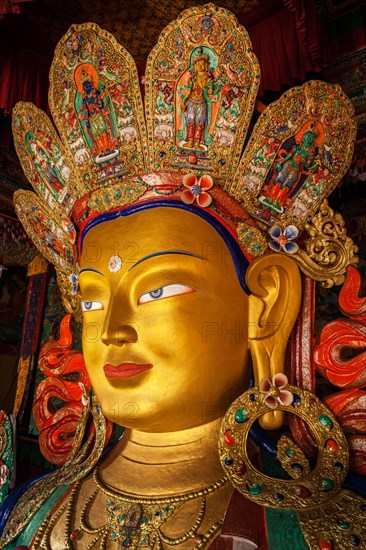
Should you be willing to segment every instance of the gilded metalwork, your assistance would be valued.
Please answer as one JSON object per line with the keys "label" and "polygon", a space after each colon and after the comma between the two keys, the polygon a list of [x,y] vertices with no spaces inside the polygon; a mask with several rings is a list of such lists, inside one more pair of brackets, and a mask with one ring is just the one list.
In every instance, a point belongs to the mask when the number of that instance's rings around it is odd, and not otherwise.
{"label": "gilded metalwork", "polygon": [[61,141],[52,123],[46,114],[31,103],[18,102],[13,110],[12,127],[15,147],[25,174],[36,192],[48,206],[51,211],[59,205],[68,215],[77,197],[76,190],[82,186],[71,152]]}
{"label": "gilded metalwork", "polygon": [[[72,3],[67,6],[67,16],[61,18],[54,15],[54,1],[51,6],[47,5],[38,8],[33,6],[32,12],[41,30],[49,36],[52,43],[56,43],[65,31],[66,20],[71,22],[79,20],[81,13],[90,21],[95,22],[110,30],[120,44],[128,44],[130,52],[139,66],[143,67],[150,52],[151,45],[155,43],[162,29],[169,23],[176,18],[178,14],[190,5],[194,5],[194,2],[185,0],[162,0],[156,1],[136,0],[130,5],[128,10],[121,9],[121,0],[109,0],[107,5],[102,6],[97,3],[92,3],[88,0],[79,0],[79,3]],[[235,13],[243,14],[259,4],[259,0],[221,0],[219,5]],[[63,2],[58,2],[56,10],[62,10],[66,7]]]}
{"label": "gilded metalwork", "polygon": [[214,174],[215,182],[222,186],[231,179],[238,164],[254,106],[260,79],[259,64],[253,52],[248,34],[231,13],[212,4],[187,9],[161,33],[158,43],[152,51],[148,59],[145,76],[145,108],[149,141],[150,169],[179,169],[184,172],[205,171]]}
{"label": "gilded metalwork", "polygon": [[286,480],[272,478],[259,472],[252,464],[249,457],[247,447],[249,432],[253,422],[270,410],[266,402],[269,397],[256,386],[243,394],[232,404],[224,417],[220,432],[219,443],[219,453],[222,465],[232,484],[247,497],[262,505],[275,508],[302,510],[327,505],[340,491],[348,469],[348,449],[345,435],[332,414],[323,403],[310,392],[288,384],[284,390],[293,394],[292,405],[281,405],[281,393],[275,388],[276,392],[271,391],[271,399],[277,399],[276,410],[291,413],[303,419],[309,426],[316,440],[318,451],[318,458],[314,469],[307,473],[301,464],[297,464],[297,469],[302,472],[298,479]]}
{"label": "gilded metalwork", "polygon": [[101,189],[93,193],[88,202],[89,207],[93,210],[100,212],[105,212],[114,208],[131,204],[137,200],[147,190],[146,186],[142,185],[141,179],[135,179],[131,180],[130,178],[125,184],[118,184],[108,187],[108,189]]}
{"label": "gilded metalwork", "polygon": [[77,321],[82,322],[82,314],[79,294],[77,293],[73,294],[71,291],[71,286],[70,278],[71,272],[68,271],[66,272],[56,268],[56,272],[58,285],[60,289],[63,304],[67,312],[73,315]]}
{"label": "gilded metalwork", "polygon": [[[302,532],[310,548],[322,548],[321,543],[330,543],[333,550],[341,550],[345,548],[361,546],[366,539],[366,531],[365,522],[361,520],[366,514],[365,499],[347,490],[342,489],[334,498],[323,506],[314,507],[309,510],[299,510],[298,515]],[[286,472],[294,479],[300,479],[309,474],[309,464],[304,454],[291,439],[282,435],[277,445],[278,449],[277,456]],[[334,449],[334,439],[332,445]]]}
{"label": "gilded metalwork", "polygon": [[[85,502],[81,510],[79,522],[75,522],[75,508],[81,485],[76,482],[69,498],[66,513],[66,534],[67,548],[73,549],[73,541],[81,538],[83,533],[91,535],[92,541],[88,544],[90,548],[98,544],[100,548],[107,548],[107,541],[112,541],[119,547],[127,546],[133,549],[144,547],[161,549],[167,547],[178,546],[190,540],[196,548],[206,548],[208,544],[221,527],[222,522],[218,521],[204,533],[199,532],[206,514],[206,497],[218,491],[229,481],[224,477],[209,487],[183,494],[164,498],[144,498],[125,493],[109,486],[102,480],[98,465],[93,472],[93,477],[95,488]],[[161,529],[181,508],[184,504],[197,500],[198,515],[189,530],[180,536],[171,538],[165,534]],[[99,525],[92,527],[90,519],[93,515],[93,504],[100,491],[106,500],[105,517]],[[50,537],[53,525],[48,525],[42,537],[46,544],[50,544]]]}
{"label": "gilded metalwork", "polygon": [[358,248],[353,242],[351,238],[347,237],[347,232],[344,221],[340,213],[335,213],[329,206],[327,199],[322,204],[319,211],[305,228],[309,236],[305,241],[303,250],[301,249],[295,254],[291,256],[305,274],[316,280],[321,282],[324,287],[329,288],[335,285],[341,285],[345,280],[347,265],[356,265],[359,260],[356,255]]}
{"label": "gilded metalwork", "polygon": [[113,185],[124,175],[144,171],[145,163],[143,150],[146,145],[145,127],[141,97],[136,66],[131,56],[122,46],[118,44],[113,36],[92,23],[72,26],[56,47],[54,59],[51,67],[49,99],[51,111],[63,141],[67,144],[80,179],[75,181],[78,198],[90,190],[106,184]]}
{"label": "gilded metalwork", "polygon": [[243,222],[238,224],[237,229],[238,240],[240,244],[244,249],[249,254],[255,258],[260,256],[264,254],[267,249],[267,243],[266,239],[261,231],[256,227]]}
{"label": "gilded metalwork", "polygon": [[[247,33],[232,14],[211,4],[187,9],[163,31],[148,59],[145,78],[145,123],[135,63],[128,53],[108,32],[91,23],[72,26],[57,46],[50,76],[50,105],[61,140],[46,115],[29,103],[19,103],[14,111],[13,128],[15,144],[24,170],[40,199],[30,195],[16,194],[15,199],[20,219],[40,252],[58,268],[68,311],[78,311],[77,301],[73,296],[73,285],[69,285],[70,299],[66,298],[68,280],[77,270],[76,230],[73,223],[78,224],[94,212],[103,212],[162,195],[176,199],[183,173],[212,174],[217,189],[228,191],[229,196],[220,198],[225,211],[219,211],[216,199],[205,206],[208,212],[219,215],[224,222],[235,219],[238,240],[244,251],[255,258],[267,251],[264,234],[268,225],[295,226],[300,233],[345,172],[352,157],[352,144],[355,133],[351,104],[337,86],[313,81],[287,92],[263,113],[242,156],[241,152],[254,106],[261,73]],[[354,263],[354,245],[343,239],[336,260],[333,251],[326,252],[330,239],[320,252],[308,242],[306,252],[299,250],[296,260],[304,272],[327,285],[341,282],[347,262]],[[246,226],[246,215],[236,215],[239,205],[238,200],[259,224]],[[156,172],[143,175],[147,168]]]}
{"label": "gilded metalwork", "polygon": [[[342,550],[355,547],[364,548],[366,539],[366,522],[365,524],[366,511],[365,500],[361,497],[354,493],[346,490],[342,490],[339,495],[325,506],[298,512],[301,528],[305,538],[310,548],[332,548],[332,550]],[[328,542],[333,546],[320,546],[321,542]]]}
{"label": "gilded metalwork", "polygon": [[27,268],[27,277],[47,272],[48,268],[48,263],[46,259],[41,255],[39,254],[38,253],[28,265]]}
{"label": "gilded metalwork", "polygon": [[13,414],[17,416],[21,407],[24,396],[25,388],[26,390],[28,374],[31,364],[32,356],[27,356],[26,358],[20,357],[19,360],[17,372],[17,385],[16,392],[14,400],[13,409]]}
{"label": "gilded metalwork", "polygon": [[322,202],[330,193],[345,174],[352,159],[354,141],[356,133],[356,124],[353,118],[353,108],[351,103],[338,86],[318,81],[309,81],[302,86],[294,88],[282,95],[280,99],[266,108],[256,124],[251,137],[243,154],[232,184],[228,183],[225,188],[240,201],[252,216],[271,225],[279,225],[283,228],[293,223],[301,233],[308,220],[312,218],[319,208]]}
{"label": "gilded metalwork", "polygon": [[[209,402],[230,404],[243,380],[243,360],[251,352],[256,377],[278,376],[284,360],[286,338],[279,331],[295,321],[300,300],[300,278],[296,265],[283,256],[265,256],[252,264],[246,274],[250,297],[241,291],[233,262],[209,261],[196,264],[204,241],[222,252],[222,237],[210,224],[186,210],[202,208],[235,237],[250,260],[267,252],[267,227],[280,226],[276,239],[281,250],[306,227],[310,236],[304,252],[291,255],[304,270],[314,263],[325,282],[340,280],[347,263],[354,263],[355,245],[346,236],[341,221],[324,206],[313,225],[306,225],[345,172],[350,161],[355,130],[350,103],[337,87],[314,81],[286,93],[262,114],[242,158],[241,152],[253,109],[260,75],[247,33],[227,11],[210,4],[185,11],[163,31],[148,60],[145,81],[145,124],[136,68],[131,57],[108,33],[91,23],[73,26],[58,44],[51,70],[50,105],[62,142],[43,112],[22,103],[15,112],[14,135],[22,163],[38,195],[19,193],[16,197],[18,215],[40,251],[55,267],[67,310],[80,316],[77,288],[79,271],[76,227],[86,220],[81,265],[88,268],[81,275],[85,318],[104,333],[94,341],[83,334],[83,351],[92,385],[97,388],[105,414],[136,432],[128,434],[113,458],[81,483],[100,458],[107,430],[98,404],[93,402],[95,445],[81,444],[88,413],[86,406],[71,455],[62,469],[31,487],[15,507],[0,543],[13,541],[58,485],[74,484],[66,509],[62,506],[44,522],[34,546],[51,547],[51,532],[59,519],[61,530],[66,524],[66,548],[83,533],[102,548],[115,541],[119,546],[160,548],[190,543],[203,548],[218,533],[230,497],[225,477],[202,490],[188,491],[219,478],[216,439],[205,435],[217,434],[218,418],[212,432],[202,422],[202,388]],[[223,467],[235,487],[260,505],[310,511],[338,496],[348,468],[348,452],[344,436],[331,413],[309,391],[265,380],[264,386],[247,391],[231,405],[223,424],[219,446]],[[278,444],[284,468],[295,480],[274,480],[260,473],[251,465],[246,447],[250,425],[259,417],[263,428],[276,429],[282,425],[285,413],[293,413],[308,423],[317,441],[319,457],[313,470],[290,438]],[[183,272],[183,255],[189,285],[161,282],[160,253],[143,272],[152,277],[148,287],[135,285],[128,264],[140,264],[134,252],[144,259],[151,258],[151,242],[163,243],[161,250],[191,250],[189,254],[176,254],[176,273]],[[213,327],[230,326],[246,312],[248,321],[248,338],[229,341],[219,337],[201,354],[202,326],[208,314]],[[133,216],[99,217],[100,227],[87,222],[97,213],[155,200],[158,206],[172,200],[176,209],[162,208],[159,213],[144,207]],[[169,537],[163,526],[171,519],[180,521],[180,506],[197,500],[197,516],[182,536]],[[175,307],[173,300],[158,300],[164,286],[183,300],[190,294],[194,308]],[[101,255],[90,270],[85,247],[91,239],[100,245]],[[114,410],[126,388],[136,418]],[[124,278],[117,292],[95,294],[96,270],[110,289]],[[176,327],[189,327],[179,338],[179,349],[166,347],[166,335],[175,333]],[[147,371],[139,384],[114,383],[113,378],[129,378]],[[176,403],[183,389],[190,398],[183,415]],[[230,351],[230,372],[219,368],[212,378],[212,364],[225,365]],[[196,279],[208,286],[208,293],[196,291]],[[127,489],[124,477],[138,487],[133,496]],[[169,368],[169,396],[161,394]],[[140,451],[123,454],[124,445],[136,445]],[[154,301],[155,324],[145,304]],[[202,386],[195,379],[199,354]],[[165,480],[155,472],[162,463],[167,473]],[[137,353],[127,356],[123,338]],[[153,499],[158,487],[163,494],[176,495]],[[194,174],[190,186],[182,174]],[[152,439],[155,447],[145,445],[144,437]],[[212,507],[206,510],[206,497],[212,498]],[[140,455],[142,445],[151,462]],[[205,437],[196,438],[197,425]],[[175,458],[177,443],[180,447],[180,459]],[[258,228],[242,206],[258,221]],[[166,460],[173,449],[174,463]],[[126,238],[134,237],[136,249]],[[102,515],[100,525],[93,518]],[[84,538],[74,546],[84,546]]]}
{"label": "gilded metalwork", "polygon": [[60,269],[65,272],[70,271],[72,266],[76,263],[76,250],[75,246],[76,232],[73,223],[57,208],[55,203],[52,209],[48,208],[45,202],[30,191],[16,191],[14,194],[16,212],[20,220],[28,235],[32,240],[42,255],[51,263]]}
{"label": "gilded metalwork", "polygon": [[309,462],[305,455],[292,439],[284,435],[282,435],[277,444],[277,457],[279,460],[283,469],[294,479],[298,479],[310,473],[310,467]]}

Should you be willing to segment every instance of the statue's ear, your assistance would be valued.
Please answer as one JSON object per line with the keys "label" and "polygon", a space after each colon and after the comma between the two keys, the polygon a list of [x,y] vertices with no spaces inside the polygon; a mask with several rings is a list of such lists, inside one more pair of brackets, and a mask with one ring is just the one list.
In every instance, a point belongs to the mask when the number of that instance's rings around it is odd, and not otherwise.
{"label": "statue's ear", "polygon": [[[249,298],[249,324],[248,331],[249,347],[252,357],[256,386],[264,378],[272,379],[275,374],[284,371],[284,365],[285,353],[288,339],[298,314],[301,298],[301,279],[299,271],[295,263],[288,256],[277,254],[272,254],[258,259],[250,267],[247,272],[246,281],[252,294]],[[283,421],[283,413],[279,411],[273,411],[262,417],[260,423],[265,429],[276,429],[280,427]]]}

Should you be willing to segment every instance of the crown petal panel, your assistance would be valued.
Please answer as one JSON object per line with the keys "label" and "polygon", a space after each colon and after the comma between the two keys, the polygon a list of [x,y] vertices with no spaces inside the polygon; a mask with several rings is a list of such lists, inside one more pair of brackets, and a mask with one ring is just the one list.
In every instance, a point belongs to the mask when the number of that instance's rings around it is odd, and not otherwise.
{"label": "crown petal panel", "polygon": [[18,102],[13,111],[13,132],[15,148],[25,173],[37,194],[53,209],[57,202],[68,214],[76,199],[74,192],[77,176],[73,167],[73,162],[68,152],[63,145],[47,115],[31,103]]}
{"label": "crown petal panel", "polygon": [[125,175],[145,171],[144,152],[146,145],[146,134],[142,103],[136,66],[134,61],[128,52],[118,44],[113,36],[92,23],[72,26],[57,46],[50,74],[49,102],[52,114],[64,142],[67,143],[80,173],[81,184],[77,191],[79,197],[91,190],[107,184],[111,185]]}
{"label": "crown petal panel", "polygon": [[356,134],[356,124],[353,118],[353,108],[351,103],[338,86],[319,81],[310,81],[302,86],[291,89],[264,111],[257,122],[244,153],[232,184],[227,187],[227,191],[243,204],[252,216],[270,225],[279,225],[283,228],[292,223],[301,231],[309,220],[319,209],[321,204],[336,186],[345,174],[352,159],[354,141]]}
{"label": "crown petal panel", "polygon": [[150,168],[157,170],[179,170],[183,172],[199,171],[213,174],[218,185],[231,180],[239,161],[248,127],[253,112],[260,79],[259,64],[252,50],[250,39],[246,31],[237,21],[234,15],[224,9],[209,4],[186,10],[161,33],[158,43],[152,51],[148,59],[145,77],[145,107],[149,141]]}
{"label": "crown petal panel", "polygon": [[27,233],[41,254],[51,263],[66,273],[71,273],[77,261],[75,242],[76,238],[76,232],[74,226],[70,220],[62,213],[58,207],[51,211],[36,194],[31,191],[23,191],[21,190],[14,193],[14,200],[16,212],[21,222]]}

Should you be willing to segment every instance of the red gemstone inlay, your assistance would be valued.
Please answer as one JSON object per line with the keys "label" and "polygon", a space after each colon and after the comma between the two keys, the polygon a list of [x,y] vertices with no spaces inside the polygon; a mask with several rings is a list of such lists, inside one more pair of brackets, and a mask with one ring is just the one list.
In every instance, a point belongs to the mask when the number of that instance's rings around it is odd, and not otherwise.
{"label": "red gemstone inlay", "polygon": [[246,471],[244,466],[241,466],[235,469],[235,471],[236,475],[240,477],[243,477],[245,473],[245,471]]}
{"label": "red gemstone inlay", "polygon": [[325,446],[329,448],[331,451],[336,452],[339,450],[339,446],[337,442],[336,441],[332,439],[328,439],[325,444]]}
{"label": "red gemstone inlay", "polygon": [[306,487],[302,486],[299,486],[295,488],[295,494],[300,498],[307,498],[311,495],[311,491]]}
{"label": "red gemstone inlay", "polygon": [[224,442],[227,444],[225,445],[231,446],[235,444],[236,440],[234,436],[232,434],[230,429],[226,431],[224,435]]}
{"label": "red gemstone inlay", "polygon": [[321,550],[332,550],[333,548],[332,542],[324,540],[320,538],[319,538],[317,542],[318,542],[318,545]]}

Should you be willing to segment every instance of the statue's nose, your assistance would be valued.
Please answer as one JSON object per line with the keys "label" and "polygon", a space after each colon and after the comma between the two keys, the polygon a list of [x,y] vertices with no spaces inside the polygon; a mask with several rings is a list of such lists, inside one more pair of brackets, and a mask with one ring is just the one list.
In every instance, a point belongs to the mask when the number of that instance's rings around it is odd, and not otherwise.
{"label": "statue's nose", "polygon": [[122,345],[126,343],[130,343],[137,342],[138,338],[138,327],[134,320],[134,312],[132,306],[127,300],[113,298],[109,304],[103,326],[101,338],[102,342],[106,345]]}
{"label": "statue's nose", "polygon": [[126,343],[133,343],[138,341],[137,327],[136,327],[135,323],[120,323],[116,322],[114,323],[108,323],[108,325],[104,327],[101,338],[102,342],[106,345],[122,345]]}

